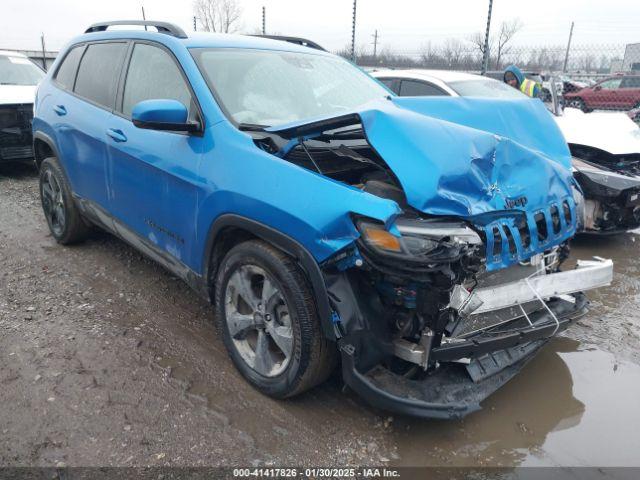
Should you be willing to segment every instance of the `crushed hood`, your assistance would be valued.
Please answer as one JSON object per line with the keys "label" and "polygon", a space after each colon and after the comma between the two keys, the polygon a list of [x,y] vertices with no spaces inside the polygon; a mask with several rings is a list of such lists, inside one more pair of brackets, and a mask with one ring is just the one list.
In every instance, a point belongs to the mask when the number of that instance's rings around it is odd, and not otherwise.
{"label": "crushed hood", "polygon": [[[401,184],[410,206],[427,214],[463,217],[486,231],[487,249],[493,256],[488,262],[488,269],[501,268],[558,244],[575,234],[576,219],[572,188],[571,155],[561,132],[542,102],[527,98],[512,100],[463,97],[390,97],[386,99],[368,104],[358,111],[341,115],[269,128],[270,132],[277,133],[294,141],[298,138],[312,138],[322,132],[356,123],[362,124],[367,140],[393,171]],[[522,242],[518,228],[523,218],[528,226],[531,238],[529,247]],[[564,207],[571,210],[570,220],[561,214],[558,228],[553,226],[553,210],[563,212]],[[549,235],[539,241],[536,215],[544,214],[542,221]],[[509,251],[508,245],[514,239],[517,252]],[[501,245],[501,251],[493,251],[494,242]]]}
{"label": "crushed hood", "polygon": [[580,110],[572,108],[565,108],[562,115],[554,118],[568,143],[596,148],[615,155],[623,155],[640,153],[640,127],[624,113],[618,112],[593,112],[586,114]]}
{"label": "crushed hood", "polygon": [[273,127],[267,130],[294,139],[301,137],[310,138],[326,130],[361,122],[368,141],[394,172],[404,189],[409,205],[427,214],[469,217],[498,210],[509,210],[512,202],[525,197],[527,206],[534,209],[572,195],[571,155],[562,134],[541,101],[530,99],[504,100],[464,97],[395,97],[368,104],[359,111],[331,117]]}

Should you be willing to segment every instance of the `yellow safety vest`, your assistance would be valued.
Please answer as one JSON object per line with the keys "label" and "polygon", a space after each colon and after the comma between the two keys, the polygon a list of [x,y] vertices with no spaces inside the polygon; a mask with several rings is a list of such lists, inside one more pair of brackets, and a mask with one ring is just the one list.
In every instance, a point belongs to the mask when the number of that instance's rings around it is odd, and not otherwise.
{"label": "yellow safety vest", "polygon": [[537,84],[538,83],[534,81],[526,78],[523,81],[520,86],[520,91],[521,91],[530,97],[534,97],[534,91]]}

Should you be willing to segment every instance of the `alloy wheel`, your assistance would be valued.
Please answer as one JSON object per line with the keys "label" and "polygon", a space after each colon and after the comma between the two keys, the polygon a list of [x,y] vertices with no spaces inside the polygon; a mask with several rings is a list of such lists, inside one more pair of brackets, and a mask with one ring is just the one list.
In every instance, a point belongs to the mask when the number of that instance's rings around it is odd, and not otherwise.
{"label": "alloy wheel", "polygon": [[45,215],[54,235],[59,236],[64,232],[66,218],[63,192],[60,184],[57,179],[49,169],[45,174],[42,184],[42,202]]}
{"label": "alloy wheel", "polygon": [[262,268],[256,265],[246,264],[237,268],[229,278],[225,292],[225,314],[226,324],[234,346],[242,359],[248,366],[261,375],[267,377],[275,377],[282,373],[290,362],[293,351],[293,328],[288,305],[283,295],[281,286]]}

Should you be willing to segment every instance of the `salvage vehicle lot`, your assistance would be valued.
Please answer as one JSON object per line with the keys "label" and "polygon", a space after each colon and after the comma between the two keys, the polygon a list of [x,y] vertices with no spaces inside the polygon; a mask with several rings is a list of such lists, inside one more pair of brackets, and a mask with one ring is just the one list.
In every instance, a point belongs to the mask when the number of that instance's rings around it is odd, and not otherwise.
{"label": "salvage vehicle lot", "polygon": [[[579,240],[573,243],[572,259],[597,255],[615,260],[614,285],[589,294],[593,304],[590,313],[549,345],[526,368],[524,372],[483,404],[484,410],[459,421],[437,422],[391,416],[370,408],[352,392],[344,392],[338,378],[295,399],[277,402],[254,391],[236,372],[213,328],[213,310],[184,284],[122,242],[106,234],[97,233],[85,244],[67,248],[57,245],[49,233],[39,203],[36,172],[28,168],[4,166],[0,172],[0,337],[0,400],[10,407],[0,410],[0,461],[4,465],[170,465],[324,464],[329,457],[333,464],[457,465],[634,465],[640,443],[636,402],[640,394],[640,322],[637,311],[640,286],[636,236],[630,233],[616,238]],[[601,448],[601,438],[607,438],[608,449]]]}

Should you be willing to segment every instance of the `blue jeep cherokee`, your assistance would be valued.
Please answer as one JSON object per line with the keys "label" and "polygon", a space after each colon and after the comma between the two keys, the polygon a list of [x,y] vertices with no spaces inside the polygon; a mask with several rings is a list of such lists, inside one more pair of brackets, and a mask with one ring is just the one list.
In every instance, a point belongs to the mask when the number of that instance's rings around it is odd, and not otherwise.
{"label": "blue jeep cherokee", "polygon": [[[83,239],[94,225],[113,233],[166,267],[214,304],[218,328],[235,366],[249,382],[264,393],[279,398],[295,395],[324,381],[339,361],[345,382],[374,406],[424,417],[457,418],[479,408],[480,402],[514,376],[545,342],[588,310],[583,291],[610,283],[613,265],[607,260],[579,262],[576,269],[561,271],[576,224],[579,195],[570,172],[570,155],[563,138],[541,102],[529,99],[501,100],[474,98],[399,98],[347,61],[321,50],[275,39],[211,34],[186,34],[174,25],[157,22],[110,22],[94,25],[65,48],[38,89],[33,127],[43,209],[53,237],[63,246]],[[154,26],[155,31],[108,29],[123,24]]]}

